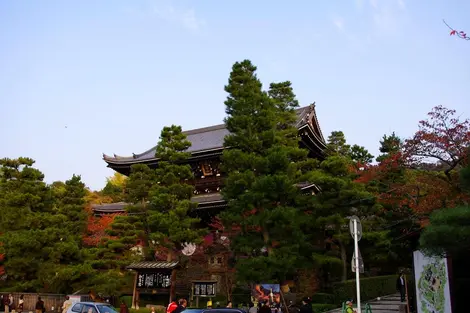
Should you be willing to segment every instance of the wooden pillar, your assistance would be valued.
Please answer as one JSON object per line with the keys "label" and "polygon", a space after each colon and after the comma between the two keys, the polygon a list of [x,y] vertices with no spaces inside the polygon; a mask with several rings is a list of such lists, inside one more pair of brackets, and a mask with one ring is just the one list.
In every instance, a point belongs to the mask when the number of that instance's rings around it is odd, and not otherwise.
{"label": "wooden pillar", "polygon": [[176,269],[172,269],[171,273],[170,286],[170,297],[169,302],[171,303],[172,300],[175,299],[176,295]]}
{"label": "wooden pillar", "polygon": [[136,309],[137,292],[137,288],[138,272],[135,272],[135,276],[133,290],[132,302],[131,307],[132,309]]}

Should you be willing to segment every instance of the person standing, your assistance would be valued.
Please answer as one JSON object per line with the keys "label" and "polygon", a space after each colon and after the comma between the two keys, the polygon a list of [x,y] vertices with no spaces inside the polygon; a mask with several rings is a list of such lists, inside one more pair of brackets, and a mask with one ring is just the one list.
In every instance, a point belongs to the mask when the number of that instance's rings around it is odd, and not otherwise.
{"label": "person standing", "polygon": [[22,312],[24,308],[24,295],[20,295],[19,299],[18,304],[17,312],[19,313],[23,313]]}
{"label": "person standing", "polygon": [[401,302],[405,302],[406,296],[406,289],[404,273],[402,272],[401,272],[398,277],[396,283],[396,288],[400,293],[401,298]]}
{"label": "person standing", "polygon": [[9,295],[5,295],[3,298],[3,302],[4,310],[5,313],[9,313],[10,309],[10,299]]}
{"label": "person standing", "polygon": [[253,302],[250,302],[249,305],[248,313],[257,313],[258,311],[257,307],[255,306]]}
{"label": "person standing", "polygon": [[42,297],[38,297],[38,299],[35,306],[35,312],[38,313],[45,313],[46,309],[45,311],[45,306],[44,301],[40,298]]}
{"label": "person standing", "polygon": [[177,301],[176,303],[176,299],[173,299],[168,306],[166,310],[166,313],[172,313],[178,306]]}
{"label": "person standing", "polygon": [[129,313],[128,307],[127,306],[124,301],[121,301],[120,308],[120,313]]}
{"label": "person standing", "polygon": [[72,301],[71,301],[69,296],[66,296],[65,300],[62,307],[62,313],[67,313],[68,308],[72,305]]}
{"label": "person standing", "polygon": [[178,307],[172,312],[175,313],[179,313],[183,312],[186,308],[187,307],[187,303],[186,299],[181,299],[180,298],[179,303]]}
{"label": "person standing", "polygon": [[313,313],[313,310],[310,301],[309,301],[310,299],[306,297],[302,301],[302,306],[300,308],[299,312],[302,313]]}
{"label": "person standing", "polygon": [[261,306],[258,312],[259,313],[270,313],[272,312],[270,306],[269,308],[269,304],[268,301],[265,301]]}

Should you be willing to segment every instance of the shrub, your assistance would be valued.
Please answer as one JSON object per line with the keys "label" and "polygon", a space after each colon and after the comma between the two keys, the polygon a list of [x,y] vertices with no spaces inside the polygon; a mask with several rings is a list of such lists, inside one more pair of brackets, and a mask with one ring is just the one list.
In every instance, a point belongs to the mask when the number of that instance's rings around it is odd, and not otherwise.
{"label": "shrub", "polygon": [[312,303],[325,304],[331,304],[335,303],[335,297],[333,294],[327,293],[322,293],[318,292],[320,293],[315,293],[311,298]]}
{"label": "shrub", "polygon": [[317,313],[322,312],[326,312],[337,308],[338,306],[334,304],[329,304],[313,303],[312,306],[313,312]]}
{"label": "shrub", "polygon": [[[130,295],[124,295],[126,296],[121,296],[120,299],[122,301],[127,305],[127,307],[131,308],[132,304],[132,295],[128,296]],[[115,304],[118,306],[121,304],[119,303]]]}
{"label": "shrub", "polygon": [[[397,275],[390,275],[388,276],[380,276],[364,278],[360,279],[361,283],[361,301],[367,301],[378,297],[392,294],[396,293],[396,283]],[[355,280],[349,280],[347,281],[333,284],[334,303],[340,306],[345,301],[349,299],[356,299],[356,284]]]}

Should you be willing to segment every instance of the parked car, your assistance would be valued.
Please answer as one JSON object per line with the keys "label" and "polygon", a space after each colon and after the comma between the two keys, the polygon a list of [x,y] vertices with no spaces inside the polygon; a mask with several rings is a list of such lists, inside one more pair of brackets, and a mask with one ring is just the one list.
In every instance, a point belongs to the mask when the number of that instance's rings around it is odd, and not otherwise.
{"label": "parked car", "polygon": [[115,309],[108,303],[92,302],[77,302],[72,305],[72,306],[68,308],[67,313],[117,313]]}

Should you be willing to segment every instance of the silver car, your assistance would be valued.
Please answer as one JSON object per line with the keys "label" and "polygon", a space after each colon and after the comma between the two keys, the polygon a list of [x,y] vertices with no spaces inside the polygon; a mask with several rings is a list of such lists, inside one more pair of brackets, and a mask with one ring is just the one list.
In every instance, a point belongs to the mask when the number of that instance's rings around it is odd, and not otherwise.
{"label": "silver car", "polygon": [[77,302],[68,308],[67,313],[117,313],[115,309],[108,303],[90,302]]}

